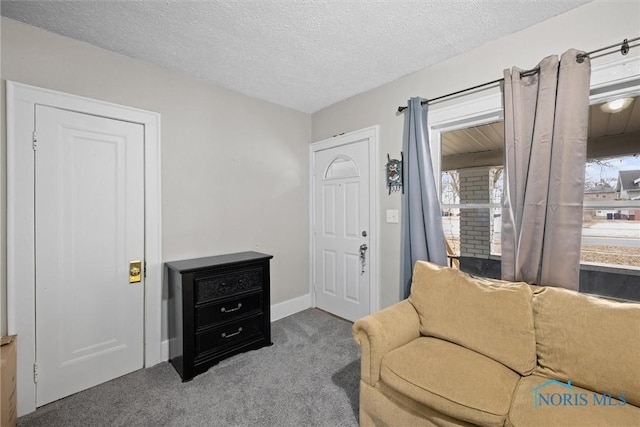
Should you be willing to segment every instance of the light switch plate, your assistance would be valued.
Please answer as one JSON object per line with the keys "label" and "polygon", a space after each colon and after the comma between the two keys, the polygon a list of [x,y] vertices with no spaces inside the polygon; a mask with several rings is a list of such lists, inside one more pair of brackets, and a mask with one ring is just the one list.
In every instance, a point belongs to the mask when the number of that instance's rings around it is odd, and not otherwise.
{"label": "light switch plate", "polygon": [[398,223],[398,210],[386,210],[386,222],[389,223]]}

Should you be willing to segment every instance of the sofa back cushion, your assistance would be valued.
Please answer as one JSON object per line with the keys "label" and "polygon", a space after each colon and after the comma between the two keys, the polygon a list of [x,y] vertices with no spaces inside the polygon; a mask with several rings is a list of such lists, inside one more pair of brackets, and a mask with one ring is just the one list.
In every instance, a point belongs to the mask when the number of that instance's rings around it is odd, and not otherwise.
{"label": "sofa back cushion", "polygon": [[588,296],[572,291],[548,287],[536,291],[533,304],[536,337],[537,341],[538,372],[547,377],[565,382],[569,380],[576,385],[600,393],[611,393],[613,398],[618,398],[618,393],[625,393],[627,402],[640,406],[640,304],[621,303]]}
{"label": "sofa back cushion", "polygon": [[536,365],[536,347],[533,322],[532,299],[533,290],[526,283],[515,283],[496,280],[475,278],[455,269],[441,267],[427,262],[420,261],[415,264],[409,301],[416,307],[420,320],[420,330],[423,335],[440,338],[461,345],[493,359],[523,375],[531,374]]}

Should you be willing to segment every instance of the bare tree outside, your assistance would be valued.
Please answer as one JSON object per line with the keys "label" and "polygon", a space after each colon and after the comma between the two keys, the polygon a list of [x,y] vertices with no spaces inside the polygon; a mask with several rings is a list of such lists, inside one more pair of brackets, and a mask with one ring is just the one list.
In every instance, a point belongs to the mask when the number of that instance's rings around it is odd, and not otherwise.
{"label": "bare tree outside", "polygon": [[614,158],[603,158],[599,159],[588,159],[586,168],[587,172],[585,175],[585,190],[591,189],[606,185],[613,186],[617,177],[612,178],[612,174],[617,174],[617,169],[614,163]]}
{"label": "bare tree outside", "polygon": [[443,204],[456,204],[460,203],[460,184],[459,175],[457,171],[453,170],[451,171],[444,171],[442,174],[442,196],[441,196]]}

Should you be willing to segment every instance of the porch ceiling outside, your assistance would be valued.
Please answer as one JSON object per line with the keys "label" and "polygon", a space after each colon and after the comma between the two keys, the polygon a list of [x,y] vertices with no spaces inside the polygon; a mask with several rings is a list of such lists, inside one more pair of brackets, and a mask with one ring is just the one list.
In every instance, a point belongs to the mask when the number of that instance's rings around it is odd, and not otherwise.
{"label": "porch ceiling outside", "polygon": [[[502,165],[504,138],[504,129],[503,122],[495,122],[479,126],[449,132],[442,134],[442,142],[443,170],[461,169],[471,167]],[[605,112],[599,107],[603,104],[595,104],[590,107],[590,121],[588,151],[588,158],[599,158],[637,153],[640,136],[640,97],[635,97],[630,106],[620,112],[614,113]]]}

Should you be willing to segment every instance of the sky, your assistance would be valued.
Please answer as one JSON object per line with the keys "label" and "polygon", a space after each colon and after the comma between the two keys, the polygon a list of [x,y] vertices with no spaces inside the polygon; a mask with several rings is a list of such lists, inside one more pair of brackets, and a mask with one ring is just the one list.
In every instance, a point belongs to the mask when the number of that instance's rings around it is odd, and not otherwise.
{"label": "sky", "polygon": [[606,160],[607,166],[602,167],[599,165],[587,162],[586,173],[586,180],[592,182],[598,182],[601,178],[612,185],[615,185],[618,175],[618,171],[627,170],[640,170],[640,155],[632,155],[630,156],[624,156]]}

